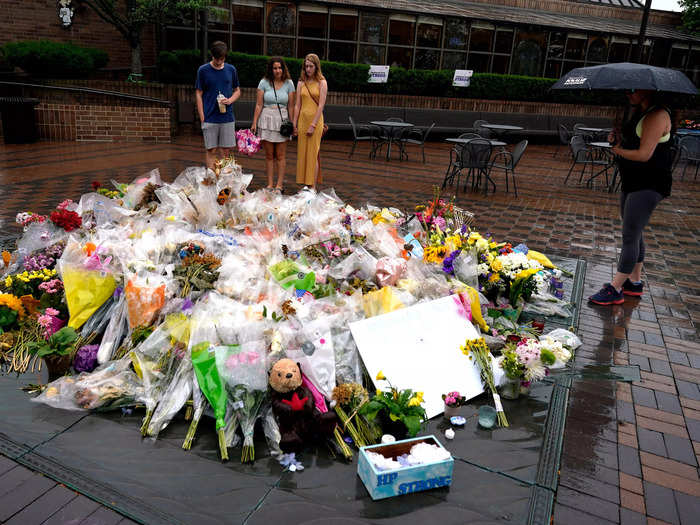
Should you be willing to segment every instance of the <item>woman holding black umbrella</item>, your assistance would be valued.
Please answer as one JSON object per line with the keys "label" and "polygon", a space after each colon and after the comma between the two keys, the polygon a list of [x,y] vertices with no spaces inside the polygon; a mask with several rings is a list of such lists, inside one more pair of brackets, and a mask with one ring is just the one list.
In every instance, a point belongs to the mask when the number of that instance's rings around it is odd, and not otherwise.
{"label": "woman holding black umbrella", "polygon": [[654,91],[647,90],[632,90],[627,92],[627,97],[634,110],[630,119],[623,123],[621,130],[612,132],[608,140],[614,145],[612,149],[618,163],[622,187],[620,206],[623,223],[622,246],[616,273],[611,283],[605,284],[601,290],[589,298],[592,303],[603,305],[620,304],[624,302],[624,295],[641,296],[643,291],[641,275],[645,252],[642,231],[649,221],[653,211],[662,199],[669,196],[671,191],[673,154],[672,149],[672,128],[671,111],[658,101]]}

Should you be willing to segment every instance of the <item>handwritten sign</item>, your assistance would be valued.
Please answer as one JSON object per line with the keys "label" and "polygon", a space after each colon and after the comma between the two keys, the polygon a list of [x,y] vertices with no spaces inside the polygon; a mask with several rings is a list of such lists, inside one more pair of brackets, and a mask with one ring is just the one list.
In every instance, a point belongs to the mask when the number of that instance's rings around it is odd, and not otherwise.
{"label": "handwritten sign", "polygon": [[[466,339],[479,337],[475,328],[465,317],[453,295],[423,303],[352,323],[350,329],[369,374],[373,379],[381,370],[396,388],[403,389],[409,388],[424,392],[424,405],[429,419],[445,411],[441,394],[451,391],[458,391],[468,399],[475,397],[483,391],[478,368],[460,350]],[[381,388],[387,388],[382,382],[374,385]]]}
{"label": "handwritten sign", "polygon": [[473,70],[455,70],[453,81],[453,86],[462,87],[469,87],[471,78],[473,74]]}
{"label": "handwritten sign", "polygon": [[386,83],[388,80],[390,66],[380,65],[370,65],[368,81],[370,83]]}

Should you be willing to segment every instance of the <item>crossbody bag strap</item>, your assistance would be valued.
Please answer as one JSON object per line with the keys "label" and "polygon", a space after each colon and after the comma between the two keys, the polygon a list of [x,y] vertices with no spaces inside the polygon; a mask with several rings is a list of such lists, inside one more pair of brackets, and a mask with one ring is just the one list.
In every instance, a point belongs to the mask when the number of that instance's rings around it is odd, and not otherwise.
{"label": "crossbody bag strap", "polygon": [[320,106],[319,102],[313,95],[310,91],[306,83],[304,82],[303,82],[306,89],[312,99],[316,104],[318,106]]}
{"label": "crossbody bag strap", "polygon": [[274,80],[273,79],[271,83],[273,88],[273,89],[277,107],[282,121],[284,121],[284,118],[281,112],[280,103],[279,105],[278,99],[276,93],[276,89],[274,84]]}

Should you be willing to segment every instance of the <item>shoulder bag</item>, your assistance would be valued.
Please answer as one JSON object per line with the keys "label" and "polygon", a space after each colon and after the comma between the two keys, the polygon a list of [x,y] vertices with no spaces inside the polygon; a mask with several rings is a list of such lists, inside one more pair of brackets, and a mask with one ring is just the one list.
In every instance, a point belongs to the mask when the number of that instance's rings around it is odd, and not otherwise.
{"label": "shoulder bag", "polygon": [[288,119],[284,119],[283,115],[282,115],[280,106],[277,98],[275,85],[274,84],[274,80],[271,81],[275,97],[278,110],[282,121],[280,127],[279,133],[285,137],[290,137],[293,133],[293,126],[292,122]]}

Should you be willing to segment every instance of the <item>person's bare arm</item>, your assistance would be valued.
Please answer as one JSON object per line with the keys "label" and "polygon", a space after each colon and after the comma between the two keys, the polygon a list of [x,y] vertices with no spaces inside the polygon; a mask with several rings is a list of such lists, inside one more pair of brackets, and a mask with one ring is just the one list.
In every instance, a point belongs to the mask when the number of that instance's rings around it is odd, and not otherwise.
{"label": "person's bare arm", "polygon": [[640,146],[637,150],[623,149],[617,146],[612,148],[613,153],[624,158],[632,161],[645,162],[649,160],[653,154],[660,138],[670,131],[671,122],[668,114],[665,110],[660,109],[646,116],[642,124],[642,135],[640,141]]}
{"label": "person's bare arm", "polygon": [[319,101],[317,109],[308,131],[306,133],[310,135],[314,133],[317,124],[322,114],[325,104],[327,97],[327,93],[328,89],[326,80],[324,79],[320,81],[320,90]]}
{"label": "person's bare arm", "polygon": [[[293,124],[294,130],[294,135],[297,135],[298,118],[300,113],[301,103],[301,98],[300,94],[298,100],[295,105],[294,110]],[[300,80],[297,84],[297,93],[300,93],[302,83]]]}
{"label": "person's bare arm", "polygon": [[232,96],[228,98],[223,101],[225,105],[229,105],[233,103],[240,98],[241,94],[240,88],[238,86],[233,92]]}
{"label": "person's bare arm", "polygon": [[250,128],[253,133],[256,133],[257,129],[257,123],[261,113],[263,105],[264,92],[258,88],[257,92],[255,109],[252,123]]}
{"label": "person's bare arm", "polygon": [[198,113],[200,119],[200,123],[204,122],[204,118],[203,102],[202,97],[203,91],[198,89],[196,91],[196,102]]}
{"label": "person's bare arm", "polygon": [[295,92],[289,92],[288,97],[288,105],[287,103],[288,114],[291,118],[293,116],[295,109],[295,100],[296,102]]}

